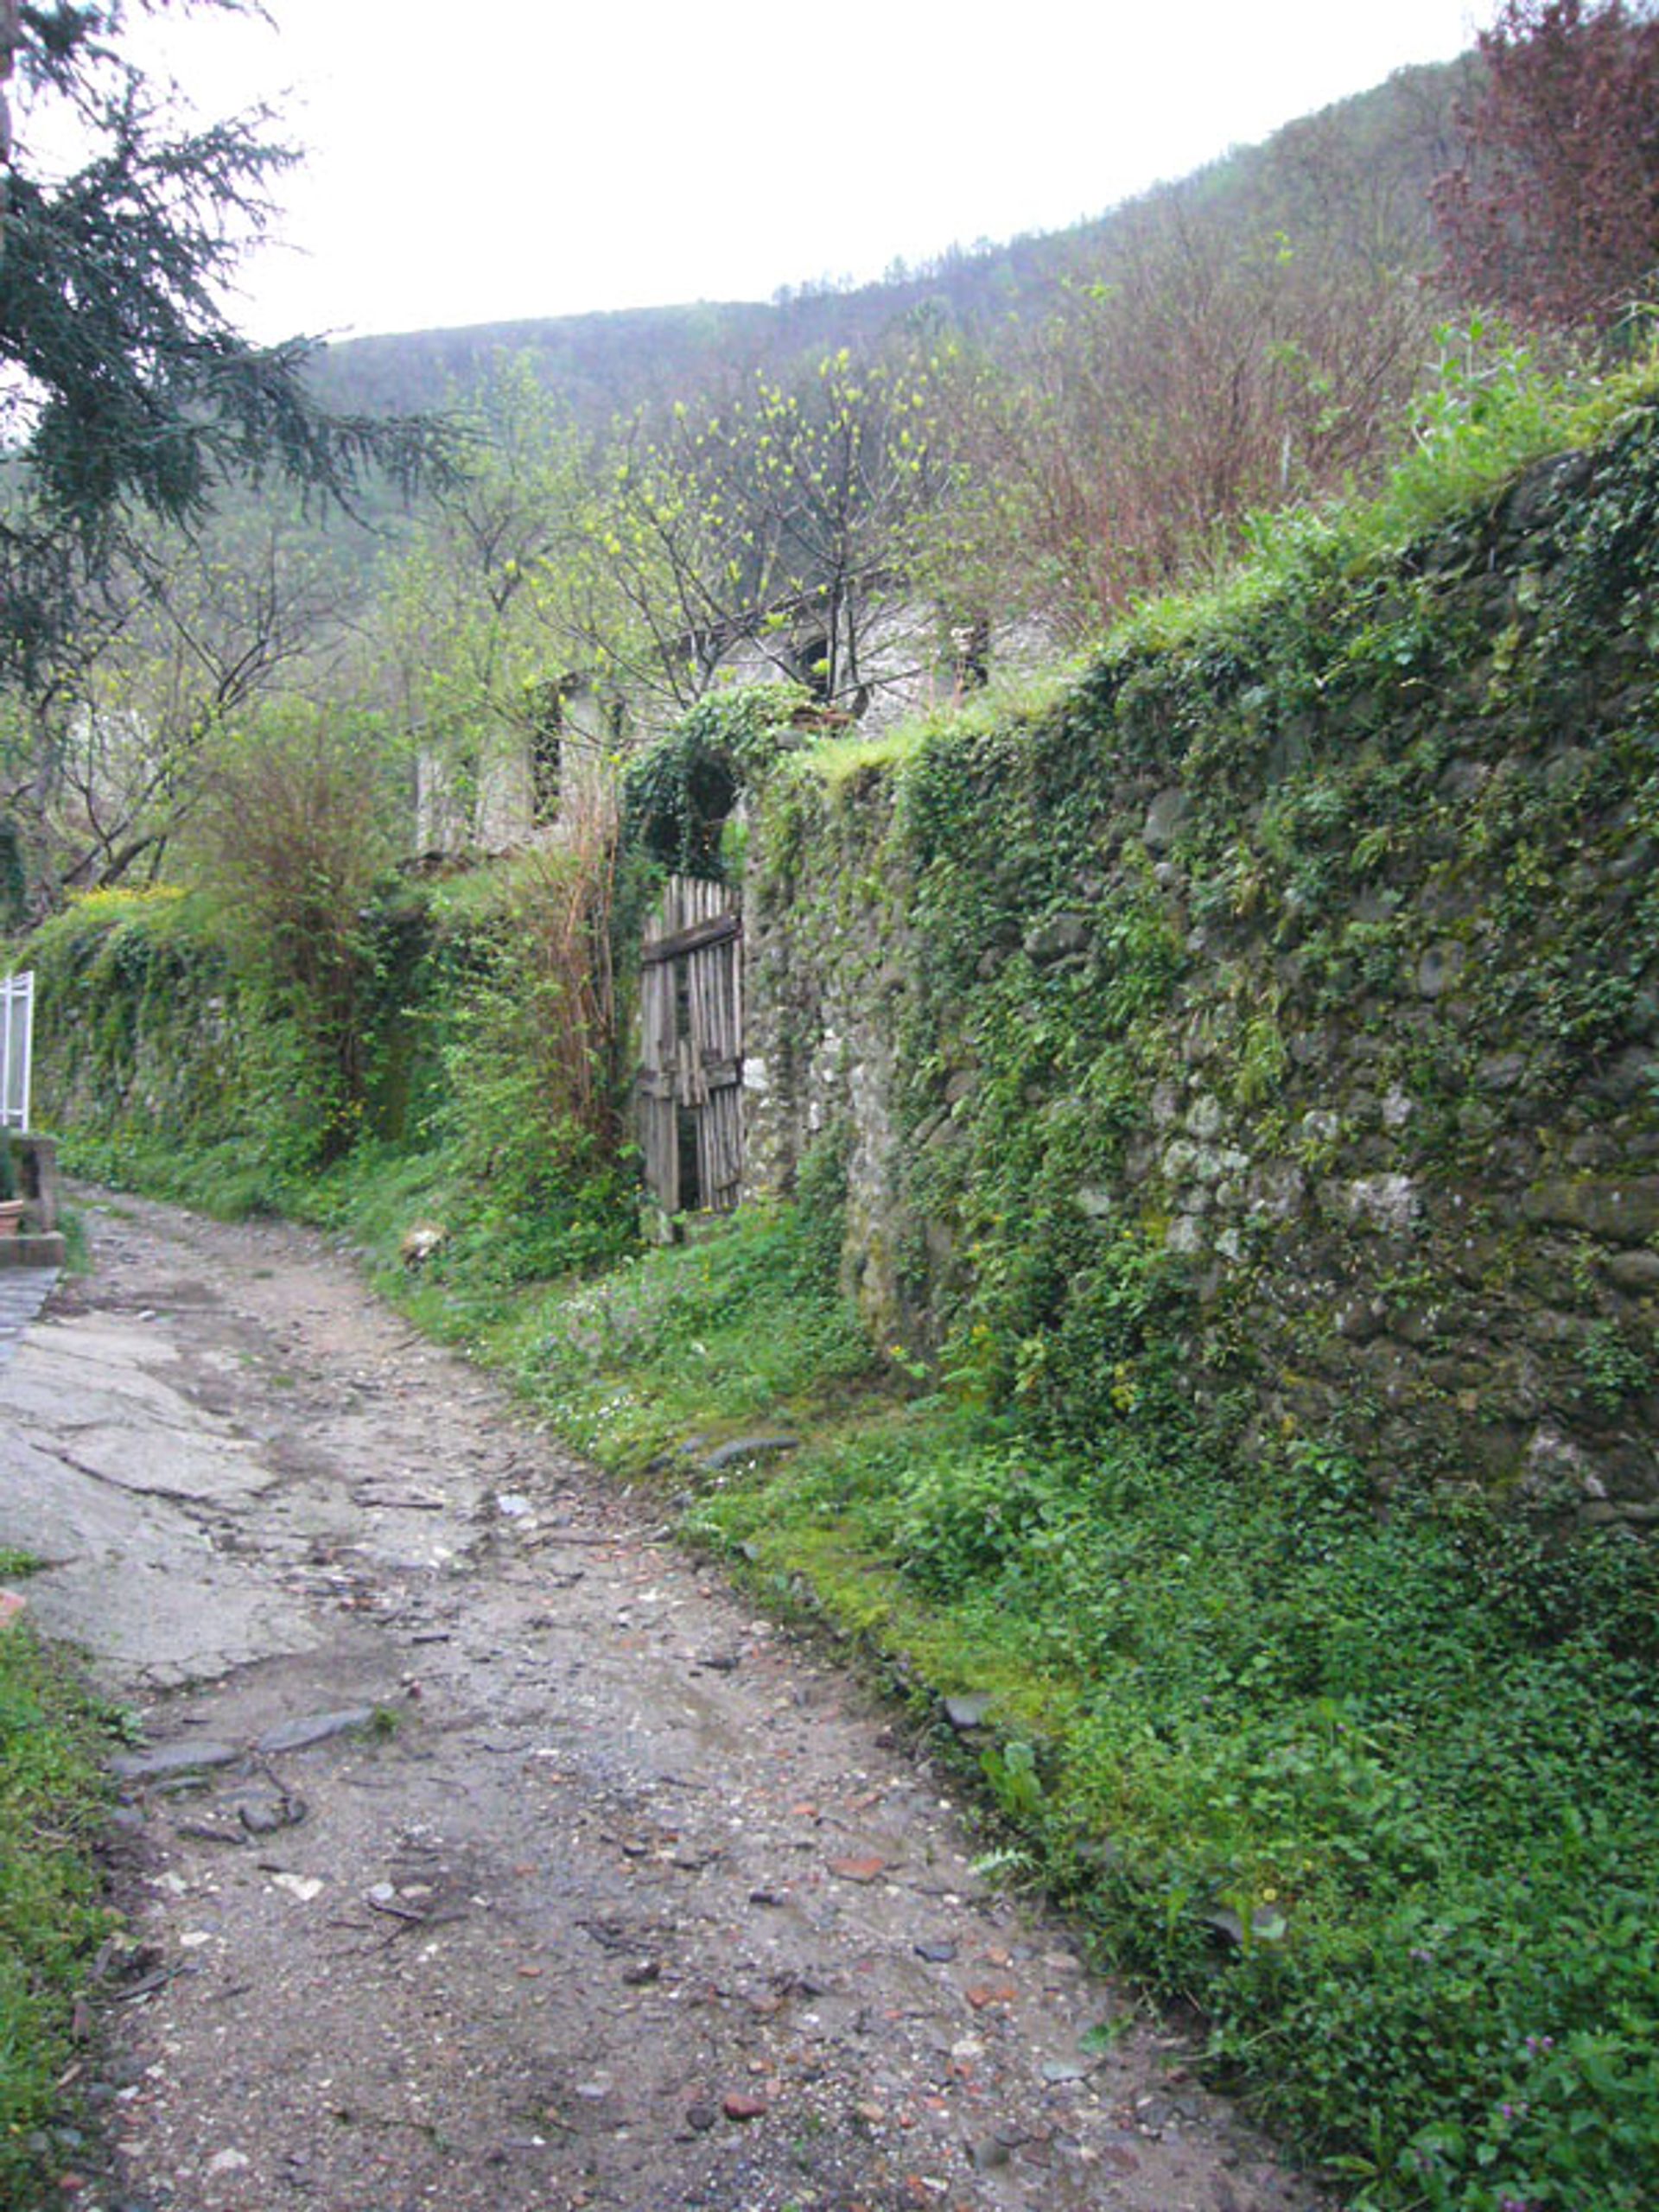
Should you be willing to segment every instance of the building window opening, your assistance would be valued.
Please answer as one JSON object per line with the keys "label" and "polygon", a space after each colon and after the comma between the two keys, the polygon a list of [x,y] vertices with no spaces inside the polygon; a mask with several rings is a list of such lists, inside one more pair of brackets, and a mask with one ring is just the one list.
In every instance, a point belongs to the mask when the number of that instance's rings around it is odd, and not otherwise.
{"label": "building window opening", "polygon": [[557,820],[562,792],[564,711],[563,696],[559,685],[549,683],[537,688],[533,696],[530,758],[532,820],[538,828]]}

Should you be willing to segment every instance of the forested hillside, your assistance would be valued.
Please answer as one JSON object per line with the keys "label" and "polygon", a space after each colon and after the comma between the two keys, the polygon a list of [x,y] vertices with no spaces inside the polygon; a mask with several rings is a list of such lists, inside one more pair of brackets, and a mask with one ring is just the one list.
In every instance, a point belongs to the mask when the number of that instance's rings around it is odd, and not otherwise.
{"label": "forested hillside", "polygon": [[709,302],[349,340],[329,346],[315,368],[319,391],[334,404],[388,412],[442,407],[480,385],[499,354],[528,358],[542,384],[581,424],[602,430],[613,415],[848,346],[865,349],[917,320],[985,340],[1009,321],[1044,315],[1067,279],[1106,283],[1138,256],[1140,227],[1150,212],[1181,197],[1242,235],[1279,232],[1303,245],[1338,239],[1382,265],[1427,266],[1428,191],[1456,160],[1452,109],[1469,79],[1468,63],[1405,69],[1381,86],[1288,127],[1263,145],[1227,152],[1196,177],[1063,232],[952,247],[923,266],[896,265],[880,283],[856,287],[823,276],[781,290],[770,303]]}
{"label": "forested hillside", "polygon": [[[86,511],[13,530],[15,683],[0,717],[0,910],[20,920],[96,886],[157,881],[182,865],[209,795],[302,700],[396,800],[405,848],[502,849],[557,814],[560,776],[637,749],[714,689],[763,676],[799,683],[823,709],[873,728],[1090,645],[1137,599],[1217,572],[1255,541],[1266,515],[1368,490],[1436,425],[1522,368],[1586,373],[1638,340],[1655,249],[1649,213],[1652,23],[1620,8],[1509,0],[1474,60],[1412,71],[1072,232],[957,252],[862,289],[807,285],[767,306],[707,305],[343,345],[314,365],[302,402],[291,353],[264,363],[247,420],[198,442],[178,482],[134,445],[130,478],[40,474],[35,491]],[[384,406],[437,408],[442,416],[387,417]]]}

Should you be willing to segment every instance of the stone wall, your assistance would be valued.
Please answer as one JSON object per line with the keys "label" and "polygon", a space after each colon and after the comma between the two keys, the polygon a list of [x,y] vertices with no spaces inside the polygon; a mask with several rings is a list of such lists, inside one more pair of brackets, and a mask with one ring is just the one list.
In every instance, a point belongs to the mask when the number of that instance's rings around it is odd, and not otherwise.
{"label": "stone wall", "polygon": [[248,1046],[247,1025],[228,961],[213,933],[194,927],[182,902],[168,894],[111,894],[84,900],[46,925],[31,943],[36,980],[35,1101],[37,1118],[53,1127],[196,1135],[233,1132]]}
{"label": "stone wall", "polygon": [[814,1141],[846,1144],[849,1197],[845,1271],[874,1331],[961,1363],[968,1338],[1015,1323],[1021,1388],[1095,1332],[1119,1349],[1099,1403],[1135,1401],[1136,1354],[1100,1283],[1138,1255],[1175,1298],[1192,1398],[1230,1409],[1236,1449],[1304,1436],[1359,1455],[1377,1487],[1474,1484],[1564,1519],[1659,1522],[1659,432],[1644,410],[1601,449],[1532,469],[1497,504],[1362,570],[1313,558],[1269,601],[1213,616],[1171,644],[1121,645],[1056,706],[946,724],[833,785],[807,762],[785,766],[760,810],[747,887],[751,1185],[785,1191]]}
{"label": "stone wall", "polygon": [[846,1152],[849,1213],[845,1272],[874,1334],[900,1323],[890,1227],[899,1203],[899,1056],[914,935],[906,920],[903,864],[882,859],[893,802],[891,785],[877,780],[853,804],[823,806],[812,820],[810,857],[789,870],[775,813],[762,815],[753,873],[745,887],[745,993],[746,1195],[753,1198],[791,1188],[797,1169],[813,1145],[834,1144]]}

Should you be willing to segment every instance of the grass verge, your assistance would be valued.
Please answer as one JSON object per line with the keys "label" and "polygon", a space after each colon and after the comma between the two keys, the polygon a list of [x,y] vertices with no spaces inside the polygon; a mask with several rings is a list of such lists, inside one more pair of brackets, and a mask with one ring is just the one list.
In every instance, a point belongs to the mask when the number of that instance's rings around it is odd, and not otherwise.
{"label": "grass verge", "polygon": [[[88,1955],[108,1927],[92,1852],[105,1807],[99,1764],[99,1724],[94,1708],[62,1665],[43,1649],[26,1625],[0,1629],[0,2202],[21,2206],[45,2201],[46,2133],[59,2101],[58,2082],[71,2057],[75,1993],[85,1980]],[[15,1559],[0,1570],[15,1575],[27,1563]]]}

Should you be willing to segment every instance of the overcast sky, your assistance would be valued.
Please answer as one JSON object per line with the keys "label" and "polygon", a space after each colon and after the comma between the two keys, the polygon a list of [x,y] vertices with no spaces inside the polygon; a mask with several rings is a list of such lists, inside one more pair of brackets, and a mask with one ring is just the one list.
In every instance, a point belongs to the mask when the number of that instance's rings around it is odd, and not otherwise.
{"label": "overcast sky", "polygon": [[219,114],[263,97],[278,99],[307,164],[284,183],[283,251],[267,251],[246,269],[241,319],[254,336],[387,331],[702,299],[768,298],[778,287],[830,275],[875,277],[896,256],[918,261],[951,245],[1068,225],[1414,62],[1453,56],[1491,16],[1492,0],[1192,0],[1174,7],[1150,0],[1012,0],[977,14],[969,0],[593,0],[584,8],[500,0],[265,0],[275,27],[205,17],[140,26],[158,68],[169,66],[204,111]]}

